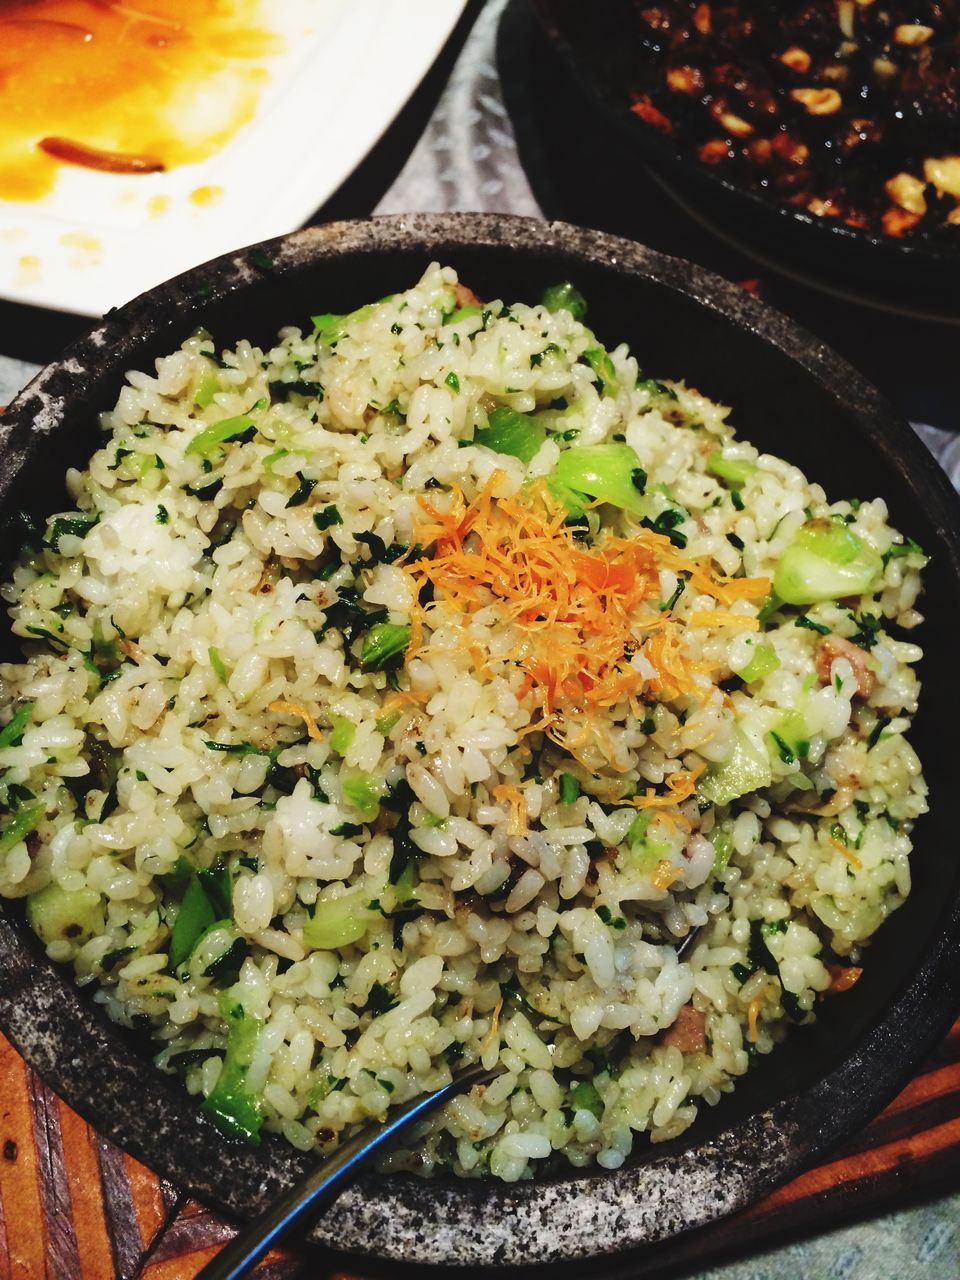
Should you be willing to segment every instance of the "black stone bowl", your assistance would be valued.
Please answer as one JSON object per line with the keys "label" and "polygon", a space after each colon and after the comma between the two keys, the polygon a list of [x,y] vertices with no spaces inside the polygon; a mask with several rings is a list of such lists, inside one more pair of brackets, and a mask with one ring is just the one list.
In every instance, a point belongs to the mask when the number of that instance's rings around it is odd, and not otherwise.
{"label": "black stone bowl", "polygon": [[[683,1138],[654,1148],[638,1138],[638,1154],[616,1173],[598,1170],[514,1185],[369,1175],[341,1198],[314,1237],[341,1250],[413,1263],[508,1267],[565,1260],[572,1274],[583,1274],[575,1259],[604,1254],[608,1271],[627,1264],[614,1255],[655,1243],[745,1206],[863,1125],[894,1095],[946,1028],[960,1002],[960,864],[956,856],[954,732],[960,720],[955,627],[960,598],[960,542],[957,498],[925,448],[858,374],[807,333],[726,281],[630,242],[569,226],[507,217],[423,215],[319,226],[200,267],[114,311],[36,378],[0,421],[0,511],[61,509],[63,468],[83,463],[97,443],[96,413],[114,403],[127,369],[146,369],[202,323],[224,345],[245,336],[268,344],[278,328],[320,311],[341,312],[412,284],[431,259],[450,263],[482,297],[535,300],[546,285],[570,278],[589,299],[590,320],[605,344],[627,339],[646,370],[660,377],[685,377],[709,396],[734,405],[734,421],[744,436],[800,465],[835,497],[883,495],[894,522],[933,555],[927,578],[922,673],[927,692],[912,734],[931,785],[931,813],[917,825],[913,893],[870,946],[863,977],[851,992],[821,1004],[817,1025],[800,1029],[714,1109],[707,1107]],[[226,1141],[199,1114],[177,1082],[152,1068],[146,1047],[109,1023],[88,995],[45,959],[15,903],[4,903],[0,915],[0,1023],[41,1077],[105,1135],[182,1187],[241,1219],[258,1211],[310,1161],[272,1137],[255,1151]]]}
{"label": "black stone bowl", "polygon": [[[630,109],[639,60],[644,58],[633,0],[606,0],[602,22],[597,22],[595,8],[578,0],[531,0],[542,29],[584,93],[610,127],[618,133],[639,162],[648,161],[670,193],[693,216],[746,253],[808,283],[909,314],[957,319],[960,308],[960,252],[951,246],[925,239],[910,240],[874,234],[780,203],[756,189],[727,177],[723,169],[701,163],[695,154],[643,122]],[[555,109],[560,126],[569,107],[562,85],[557,85]],[[644,201],[643,183],[635,172],[635,201]],[[568,181],[584,181],[583,176],[571,173]]]}

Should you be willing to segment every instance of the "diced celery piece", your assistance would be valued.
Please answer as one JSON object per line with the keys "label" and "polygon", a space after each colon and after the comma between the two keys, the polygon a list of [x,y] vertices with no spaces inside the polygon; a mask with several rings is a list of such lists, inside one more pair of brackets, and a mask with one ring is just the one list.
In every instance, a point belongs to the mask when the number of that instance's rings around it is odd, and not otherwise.
{"label": "diced celery piece", "polygon": [[801,605],[861,595],[871,590],[882,569],[881,556],[853,533],[844,521],[817,519],[803,525],[779,558],[773,581],[774,592],[788,604]]}
{"label": "diced celery piece", "polygon": [[388,789],[384,781],[375,779],[369,774],[357,773],[348,776],[342,780],[341,787],[344,799],[360,812],[365,821],[372,821],[379,811],[381,799]]}
{"label": "diced celery piece", "polygon": [[712,873],[713,879],[719,879],[723,876],[733,851],[733,839],[730,832],[721,827],[716,827],[710,837],[715,853]]}
{"label": "diced celery piece", "polygon": [[561,453],[549,482],[549,487],[554,496],[566,506],[572,516],[581,516],[592,499],[598,499],[640,516],[644,514],[642,498],[646,482],[646,474],[635,451],[626,443],[608,443],[594,445],[572,446]]}
{"label": "diced celery piece", "polygon": [[43,889],[27,897],[27,921],[46,946],[56,942],[67,941],[78,945],[103,932],[105,921],[101,894],[88,886],[77,890],[66,890],[52,882]]}
{"label": "diced celery piece", "polygon": [[311,316],[311,320],[314,325],[314,338],[329,345],[341,340],[352,327],[365,321],[381,303],[390,301],[394,295],[389,295],[377,302],[367,304],[350,313],[344,314],[327,313]]}
{"label": "diced celery piece", "polygon": [[727,760],[711,767],[698,784],[698,792],[705,799],[717,805],[724,805],[741,796],[769,786],[772,780],[772,772],[769,757],[754,745],[738,727],[734,732],[733,748]]}
{"label": "diced celery piece", "polygon": [[486,447],[495,452],[516,457],[527,465],[535,456],[546,439],[546,429],[543,424],[527,414],[516,411],[506,406],[499,406],[489,413],[487,427],[478,429],[475,433],[472,443]]}
{"label": "diced celery piece", "polygon": [[209,406],[219,388],[219,380],[216,374],[211,370],[204,372],[199,382],[195,395],[195,405],[202,409]]}
{"label": "diced celery piece", "polygon": [[386,714],[378,718],[375,723],[376,731],[383,736],[387,736],[398,722],[401,716],[402,712],[398,709]]}
{"label": "diced celery piece", "polygon": [[259,1145],[262,1122],[262,1099],[247,1086],[247,1074],[251,1065],[262,1026],[261,1020],[247,1013],[233,995],[232,990],[222,993],[221,1011],[227,1023],[228,1035],[226,1054],[216,1085],[201,1106],[201,1112],[225,1134],[253,1145]]}
{"label": "diced celery piece", "polygon": [[708,456],[706,467],[707,472],[724,481],[733,488],[741,488],[756,471],[757,467],[754,462],[744,459],[729,459],[724,456],[722,450],[717,449]]}
{"label": "diced celery piece", "polygon": [[781,665],[773,646],[769,644],[761,644],[753,647],[750,659],[746,665],[737,673],[744,682],[753,683],[776,671]]}
{"label": "diced celery piece", "polygon": [[346,754],[356,734],[357,728],[356,724],[347,718],[339,715],[332,715],[333,729],[330,739],[330,749],[342,756]]}
{"label": "diced celery piece", "polygon": [[808,755],[810,744],[810,733],[805,720],[801,713],[795,710],[788,710],[769,733],[779,758],[786,764],[792,764]]}
{"label": "diced celery piece", "polygon": [[363,939],[376,915],[367,907],[364,890],[358,889],[334,898],[327,889],[321,893],[317,900],[313,916],[307,920],[303,928],[303,940],[309,947],[319,950],[337,950]]}

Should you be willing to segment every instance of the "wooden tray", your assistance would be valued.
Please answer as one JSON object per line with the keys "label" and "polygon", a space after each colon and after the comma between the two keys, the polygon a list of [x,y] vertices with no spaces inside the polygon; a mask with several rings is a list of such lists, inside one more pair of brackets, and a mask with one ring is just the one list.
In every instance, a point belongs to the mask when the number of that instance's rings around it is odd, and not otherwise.
{"label": "wooden tray", "polygon": [[[190,1280],[234,1233],[231,1225],[106,1141],[40,1082],[4,1037],[0,1038],[0,1280]],[[843,1220],[873,1213],[960,1183],[960,1019],[947,1038],[902,1093],[860,1135],[836,1151],[831,1159],[800,1176],[748,1211],[635,1258],[629,1266],[632,1277],[661,1275],[751,1250],[811,1230],[820,1231]],[[257,1280],[362,1280],[364,1265],[310,1251],[300,1255],[274,1253],[256,1270]]]}

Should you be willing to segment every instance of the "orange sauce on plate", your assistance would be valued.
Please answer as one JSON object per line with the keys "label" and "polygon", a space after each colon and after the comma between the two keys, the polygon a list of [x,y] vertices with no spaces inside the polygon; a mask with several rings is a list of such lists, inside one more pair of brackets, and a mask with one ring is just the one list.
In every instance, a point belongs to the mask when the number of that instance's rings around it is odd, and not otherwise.
{"label": "orange sauce on plate", "polygon": [[50,192],[65,164],[106,172],[143,175],[206,159],[252,117],[267,75],[261,61],[281,48],[281,40],[258,23],[258,0],[0,0],[0,200],[34,200]]}

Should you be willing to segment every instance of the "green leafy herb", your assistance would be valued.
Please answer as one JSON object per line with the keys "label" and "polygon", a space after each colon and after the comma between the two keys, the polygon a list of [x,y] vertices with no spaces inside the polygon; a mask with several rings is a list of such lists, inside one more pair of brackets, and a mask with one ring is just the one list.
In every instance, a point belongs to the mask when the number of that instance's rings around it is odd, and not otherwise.
{"label": "green leafy herb", "polygon": [[217,447],[228,442],[237,440],[242,437],[250,439],[256,430],[256,425],[251,417],[241,415],[226,419],[205,428],[190,440],[184,452],[188,455],[204,455],[211,452]]}
{"label": "green leafy herb", "polygon": [[659,515],[652,521],[647,518],[641,520],[642,526],[658,534],[668,537],[671,543],[679,549],[684,549],[687,544],[687,537],[678,531],[678,527],[687,517],[685,511],[668,508]]}
{"label": "green leafy herb", "polygon": [[70,517],[57,516],[52,522],[43,543],[57,554],[60,550],[60,541],[63,536],[68,535],[83,539],[100,520],[100,514],[91,516],[85,515]]}
{"label": "green leafy herb", "polygon": [[867,751],[872,750],[880,740],[884,731],[891,722],[891,717],[882,715],[878,718],[867,740]]}
{"label": "green leafy herb", "polygon": [[18,708],[13,717],[0,732],[0,749],[19,746],[22,741],[24,731],[29,721],[34,703],[24,703]]}
{"label": "green leafy herb", "polygon": [[454,371],[450,371],[444,380],[445,384],[452,389],[455,393],[459,393],[460,389],[460,384],[458,376]]}
{"label": "green leafy herb", "polygon": [[313,515],[313,521],[318,530],[323,531],[332,526],[343,524],[343,520],[338,508],[334,505],[329,505],[321,511]]}
{"label": "green leafy herb", "polygon": [[811,630],[819,634],[824,635],[830,634],[830,627],[812,620],[805,614],[801,614],[795,620],[795,625],[799,627]]}
{"label": "green leafy herb", "polygon": [[298,472],[297,475],[299,483],[298,487],[288,500],[285,505],[287,509],[303,505],[307,500],[318,482],[317,479],[305,477],[303,474]]}

